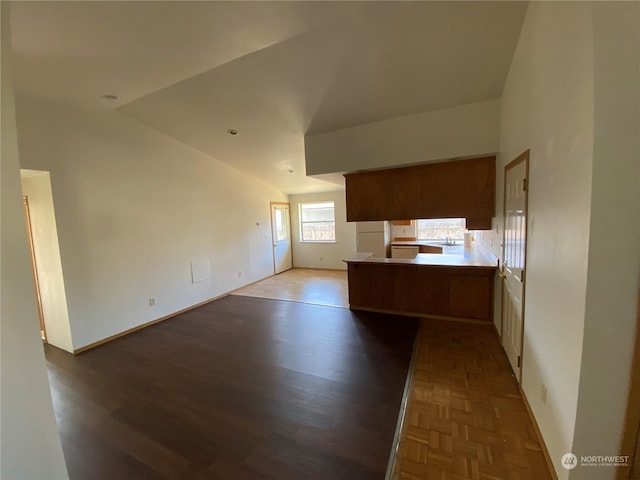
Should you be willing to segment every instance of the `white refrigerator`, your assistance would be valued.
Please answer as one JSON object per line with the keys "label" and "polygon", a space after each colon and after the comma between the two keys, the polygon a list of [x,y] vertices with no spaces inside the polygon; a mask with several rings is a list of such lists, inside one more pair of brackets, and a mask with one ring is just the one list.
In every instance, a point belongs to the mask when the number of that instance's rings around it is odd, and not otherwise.
{"label": "white refrigerator", "polygon": [[390,225],[388,221],[370,221],[366,222],[356,222],[356,237],[357,253],[363,253],[368,252],[373,253],[375,258],[384,258],[389,257],[390,231]]}

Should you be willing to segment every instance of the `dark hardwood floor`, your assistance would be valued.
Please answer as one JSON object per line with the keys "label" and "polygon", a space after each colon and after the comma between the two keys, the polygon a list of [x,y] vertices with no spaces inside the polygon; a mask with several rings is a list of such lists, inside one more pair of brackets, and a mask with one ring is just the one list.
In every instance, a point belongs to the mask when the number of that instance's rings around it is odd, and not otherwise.
{"label": "dark hardwood floor", "polygon": [[229,296],[76,356],[46,345],[46,352],[53,402],[71,480],[172,478],[241,480],[246,479],[384,479],[418,322],[417,319],[351,311],[346,309],[239,296]]}

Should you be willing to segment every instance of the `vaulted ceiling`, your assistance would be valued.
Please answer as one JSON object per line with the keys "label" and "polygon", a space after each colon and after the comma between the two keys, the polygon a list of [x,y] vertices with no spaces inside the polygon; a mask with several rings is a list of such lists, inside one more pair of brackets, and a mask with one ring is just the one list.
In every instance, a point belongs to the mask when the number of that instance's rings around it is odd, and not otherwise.
{"label": "vaulted ceiling", "polygon": [[[500,97],[527,6],[526,2],[370,2],[13,2],[11,8],[16,94],[111,108],[291,194],[332,189],[331,184],[304,176],[304,136],[415,113]],[[101,95],[117,94],[119,101],[106,103]],[[238,135],[229,135],[228,129],[237,130]]]}

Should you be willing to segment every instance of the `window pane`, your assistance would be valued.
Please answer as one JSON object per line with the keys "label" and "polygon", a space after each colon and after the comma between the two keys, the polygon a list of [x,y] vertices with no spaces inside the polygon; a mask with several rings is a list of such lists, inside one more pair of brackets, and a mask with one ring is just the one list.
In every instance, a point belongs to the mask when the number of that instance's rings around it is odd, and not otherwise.
{"label": "window pane", "polygon": [[464,240],[464,233],[466,226],[466,220],[463,218],[450,218],[446,219],[419,219],[417,222],[417,235],[419,240],[445,240],[447,237],[453,239],[460,240]]}
{"label": "window pane", "polygon": [[334,206],[332,201],[328,203],[306,204],[302,204],[301,214],[303,222],[324,221],[334,222]]}
{"label": "window pane", "polygon": [[275,210],[276,234],[276,241],[280,241],[288,239],[287,230],[287,219],[285,214],[286,210],[282,211],[284,210],[277,208]]}
{"label": "window pane", "polygon": [[304,223],[302,229],[302,241],[335,241],[335,226],[334,222],[324,222],[322,223]]}
{"label": "window pane", "polygon": [[320,203],[316,203],[300,204],[301,232],[301,241],[335,241],[335,227],[334,202],[324,202]]}

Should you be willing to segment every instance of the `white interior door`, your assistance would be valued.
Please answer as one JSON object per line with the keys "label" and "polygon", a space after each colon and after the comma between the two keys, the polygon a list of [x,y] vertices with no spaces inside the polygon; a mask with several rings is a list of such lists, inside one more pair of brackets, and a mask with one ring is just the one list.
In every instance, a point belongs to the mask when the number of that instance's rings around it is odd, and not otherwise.
{"label": "white interior door", "polygon": [[274,273],[277,274],[292,268],[291,230],[290,225],[289,204],[279,203],[271,203],[271,210],[272,232],[273,244],[274,266]]}
{"label": "white interior door", "polygon": [[521,376],[521,362],[524,321],[524,300],[527,211],[528,167],[529,152],[527,151],[505,167],[504,188],[504,229],[502,270],[500,275],[503,280],[502,297],[502,342],[512,367],[519,381]]}

